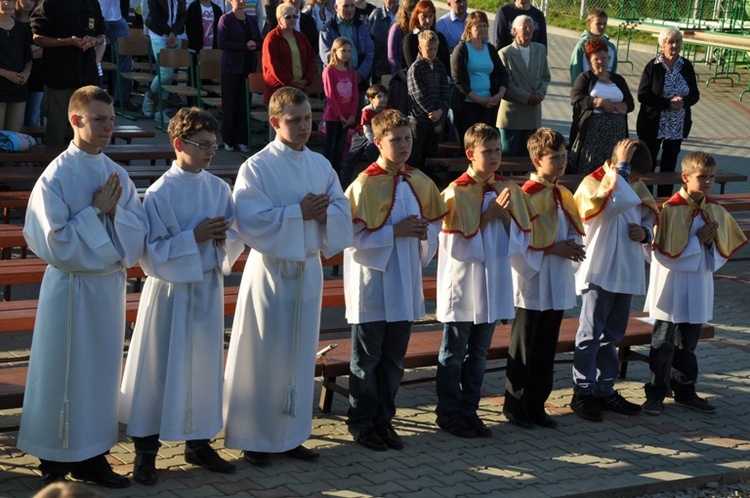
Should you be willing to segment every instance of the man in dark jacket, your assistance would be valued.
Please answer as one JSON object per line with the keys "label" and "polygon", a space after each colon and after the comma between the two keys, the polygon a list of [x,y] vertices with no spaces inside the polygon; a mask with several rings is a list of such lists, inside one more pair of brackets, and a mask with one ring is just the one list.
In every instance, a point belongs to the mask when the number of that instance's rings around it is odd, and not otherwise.
{"label": "man in dark jacket", "polygon": [[320,33],[319,54],[324,65],[328,64],[332,44],[335,39],[341,36],[348,38],[352,43],[352,51],[350,63],[355,69],[358,75],[359,91],[362,96],[369,83],[369,79],[373,64],[374,54],[374,46],[367,26],[355,18],[355,9],[354,0],[336,0],[335,6],[336,16],[324,25]]}

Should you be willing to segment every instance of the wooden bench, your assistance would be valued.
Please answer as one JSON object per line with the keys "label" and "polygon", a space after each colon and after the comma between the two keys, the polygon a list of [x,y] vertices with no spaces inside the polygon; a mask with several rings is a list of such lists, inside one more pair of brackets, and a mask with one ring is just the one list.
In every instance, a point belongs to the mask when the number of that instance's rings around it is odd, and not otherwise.
{"label": "wooden bench", "polygon": [[[318,407],[325,413],[330,412],[334,394],[349,395],[348,389],[336,381],[341,377],[348,377],[350,365],[351,339],[320,340],[319,349],[335,343],[337,347],[327,352],[323,357],[318,359],[316,365],[316,375],[324,378]],[[429,330],[412,332],[407,352],[403,362],[404,368],[409,369],[437,366],[438,355],[442,340],[442,330]],[[644,314],[637,314],[630,317],[626,334],[618,346],[619,355],[621,363],[620,377],[625,378],[628,361],[649,361],[647,356],[631,351],[632,346],[648,345],[651,341],[652,325],[642,319]],[[511,325],[497,324],[488,353],[488,360],[500,360],[507,359],[510,342]],[[558,353],[573,352],[578,324],[578,318],[565,318],[562,323],[557,348]],[[701,332],[701,339],[714,338],[714,327],[705,323]],[[428,379],[420,378],[420,382]]]}
{"label": "wooden bench", "polygon": [[[146,130],[136,125],[122,125],[118,126],[115,126],[110,143],[114,144],[116,139],[124,140],[128,144],[132,143],[133,140],[137,138],[155,138],[155,132]],[[42,125],[36,126],[23,126],[20,132],[38,139],[43,139],[45,134],[46,127]],[[72,137],[72,133],[66,137],[70,140]]]}

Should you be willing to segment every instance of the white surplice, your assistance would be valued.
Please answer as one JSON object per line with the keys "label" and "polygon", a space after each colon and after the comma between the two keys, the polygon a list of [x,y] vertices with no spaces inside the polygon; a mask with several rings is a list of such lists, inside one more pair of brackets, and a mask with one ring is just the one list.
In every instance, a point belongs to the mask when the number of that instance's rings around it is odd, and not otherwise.
{"label": "white surplice", "polygon": [[[574,272],[574,266],[572,262],[557,255],[547,254],[539,250],[527,249],[523,254],[511,256],[511,261],[513,269],[513,280],[515,295],[515,306],[525,309],[539,311],[572,309],[576,304],[576,294]],[[578,244],[582,243],[582,238],[570,222],[561,205],[556,202],[557,216],[557,228],[555,243],[567,240],[575,240]]]}
{"label": "white surplice", "polygon": [[[324,156],[306,149],[297,152],[276,139],[241,166],[234,191],[238,231],[251,250],[242,278],[228,354],[224,385],[225,447],[245,450],[276,453],[292,449],[304,442],[311,433],[315,363],[319,332],[322,296],[322,269],[320,253],[329,258],[352,244],[351,209],[334,170]],[[309,193],[329,195],[330,201],[325,225],[313,220],[303,220],[299,202]]]}
{"label": "white surplice", "polygon": [[443,220],[429,223],[426,240],[420,240],[414,237],[394,237],[393,226],[413,215],[421,217],[421,210],[417,199],[409,185],[398,176],[394,202],[390,213],[383,226],[373,231],[366,230],[365,223],[354,223],[354,246],[344,251],[344,284],[346,307],[346,317],[349,323],[358,324],[379,321],[393,322],[402,321],[413,321],[426,315],[422,286],[422,267],[427,266],[434,256],[437,249],[437,241]]}
{"label": "white surplice", "polygon": [[[468,239],[459,233],[441,232],[439,236],[440,249],[438,257],[437,319],[443,323],[456,322],[469,322],[477,324],[492,323],[501,319],[511,319],[515,317],[513,297],[513,283],[511,273],[511,256],[522,254],[528,246],[530,239],[530,232],[523,232],[512,218],[507,233],[502,221],[498,218],[491,221],[484,230],[479,231],[472,237]],[[486,211],[490,203],[495,201],[498,193],[488,188],[483,199],[482,212]]]}
{"label": "white surplice", "polygon": [[649,250],[639,243],[629,239],[629,223],[635,223],[652,234],[656,215],[652,211],[642,204],[642,200],[629,184],[618,174],[614,187],[601,213],[589,221],[582,220],[585,232],[583,240],[587,257],[580,263],[575,275],[577,293],[581,294],[592,283],[609,292],[636,295],[646,294],[645,261]]}
{"label": "white surplice", "polygon": [[[120,421],[127,424],[127,435],[141,437],[159,434],[161,439],[175,441],[213,438],[223,428],[222,407],[224,306],[223,301],[223,276],[231,273],[231,266],[245,247],[234,229],[234,206],[230,189],[226,182],[207,172],[192,173],[182,170],[176,164],[146,191],[144,202],[150,225],[146,248],[141,264],[148,277],[143,289],[139,310],[121,387]],[[203,219],[223,216],[232,224],[223,247],[212,240],[196,243],[193,230]]]}
{"label": "white surplice", "polygon": [[[142,253],[148,225],[145,212],[133,184],[124,169],[102,153],[91,155],[71,145],[47,167],[33,188],[26,214],[24,236],[31,250],[49,263],[41,286],[17,448],[43,459],[64,462],[81,461],[108,451],[117,441],[117,411],[125,326],[126,267],[134,265]],[[97,216],[92,206],[94,194],[114,172],[120,174],[122,191],[113,220],[105,215]]]}
{"label": "white surplice", "polygon": [[649,285],[644,308],[651,318],[676,323],[702,324],[712,320],[714,290],[713,273],[728,261],[720,255],[715,244],[708,248],[698,240],[697,231],[704,226],[705,222],[701,216],[694,216],[687,244],[679,257],[670,258],[657,250],[653,250],[650,271]]}

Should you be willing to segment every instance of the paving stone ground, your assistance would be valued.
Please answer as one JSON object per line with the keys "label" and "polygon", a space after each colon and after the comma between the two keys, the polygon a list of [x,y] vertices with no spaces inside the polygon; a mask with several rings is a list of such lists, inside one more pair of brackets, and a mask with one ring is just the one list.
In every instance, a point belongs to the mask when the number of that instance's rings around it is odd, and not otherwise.
{"label": "paving stone ground", "polygon": [[[505,378],[501,371],[487,374],[480,414],[495,431],[491,439],[462,440],[439,430],[434,423],[435,391],[431,381],[405,385],[398,394],[395,429],[405,437],[404,451],[373,452],[353,445],[345,427],[346,399],[336,396],[331,414],[314,411],[313,430],[308,445],[321,452],[320,462],[307,463],[276,456],[268,468],[255,468],[241,460],[240,451],[223,449],[223,434],[213,444],[238,465],[237,473],[219,476],[184,463],[182,443],[165,443],[157,458],[160,482],[152,488],[134,484],[128,489],[107,492],[112,497],[209,497],[220,496],[291,497],[300,496],[349,497],[370,496],[403,497],[506,496],[511,497],[630,496],[715,482],[729,482],[750,477],[750,433],[747,422],[750,394],[750,314],[748,310],[750,262],[729,262],[716,277],[715,338],[701,343],[698,352],[700,370],[699,391],[719,408],[715,415],[697,414],[667,401],[665,413],[658,417],[628,417],[607,413],[604,423],[585,422],[573,415],[568,405],[572,394],[570,364],[557,365],[555,388],[546,407],[559,423],[559,429],[524,431],[508,424],[501,413]],[[694,129],[683,150],[705,150],[717,156],[721,168],[748,175],[750,106],[737,100],[740,89],[721,82],[703,85],[711,69],[699,64],[702,97],[694,109]],[[579,33],[550,28],[550,63],[553,82],[544,105],[545,123],[567,133],[570,121],[567,60]],[[0,497],[29,497],[38,486],[37,460],[15,449],[16,432],[0,433]],[[622,394],[638,403],[644,400],[642,387],[650,375],[645,363],[632,363],[627,378],[616,385]],[[635,93],[642,68],[654,52],[652,47],[632,47],[633,69],[621,64],[621,71]],[[129,474],[134,456],[133,446],[121,430],[119,442],[108,457],[119,473]],[[30,334],[5,334],[0,340],[0,356],[27,354]],[[341,310],[325,313],[324,327],[342,324]],[[240,161],[240,154],[221,151],[214,162],[224,164]],[[18,412],[0,412],[0,425],[18,423]],[[748,183],[729,184],[727,192],[748,192]],[[431,375],[430,369],[407,373],[407,378],[418,379]],[[632,309],[642,308],[643,298],[636,298]],[[750,250],[744,249],[738,257],[749,258]],[[165,134],[157,132],[157,141],[166,141]],[[743,69],[743,85],[750,75]],[[573,359],[569,354],[559,356],[560,360]],[[633,132],[635,112],[630,119]],[[578,316],[577,308],[567,314]]]}

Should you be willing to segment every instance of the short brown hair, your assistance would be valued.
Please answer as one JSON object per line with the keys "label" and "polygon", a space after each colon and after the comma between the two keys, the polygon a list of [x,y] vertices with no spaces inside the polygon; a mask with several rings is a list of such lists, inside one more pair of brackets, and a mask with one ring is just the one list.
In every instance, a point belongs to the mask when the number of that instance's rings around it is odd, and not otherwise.
{"label": "short brown hair", "polygon": [[500,140],[499,134],[496,128],[483,123],[476,123],[469,128],[465,133],[463,140],[465,150],[472,150],[477,147],[486,143],[496,140]]}
{"label": "short brown hair", "polygon": [[531,159],[542,159],[544,156],[557,151],[566,145],[564,136],[559,132],[548,127],[541,127],[534,134],[530,136],[527,142],[527,148]]}
{"label": "short brown hair", "polygon": [[375,137],[381,139],[396,128],[407,127],[411,126],[407,117],[399,111],[395,109],[387,109],[372,118],[371,125]]}
{"label": "short brown hair", "polygon": [[212,114],[205,110],[195,107],[182,107],[170,121],[168,127],[168,133],[171,142],[176,138],[188,138],[203,130],[216,134],[218,130],[218,122]]}
{"label": "short brown hair", "polygon": [[607,14],[604,10],[600,9],[591,9],[593,10],[589,11],[586,17],[586,25],[588,26],[590,22],[601,17],[608,18]]}
{"label": "short brown hair", "polygon": [[606,43],[603,39],[599,38],[592,38],[585,42],[584,46],[584,50],[586,57],[590,60],[591,56],[599,52],[605,52],[609,57],[608,47]]}
{"label": "short brown hair", "polygon": [[[650,172],[652,168],[652,157],[648,148],[642,140],[635,140],[636,145],[636,149],[630,161],[631,170],[644,175]],[[610,161],[612,165],[617,164],[618,159],[617,156],[617,146],[614,147]]]}
{"label": "short brown hair", "polygon": [[91,101],[98,101],[107,104],[113,104],[113,99],[106,91],[94,85],[89,85],[77,89],[72,95],[69,101],[68,110],[68,116],[75,114],[82,114]]}
{"label": "short brown hair", "polygon": [[697,152],[692,152],[685,156],[681,163],[681,169],[683,174],[690,175],[701,170],[710,169],[714,169],[718,168],[716,159],[712,156],[704,152],[696,151]]}
{"label": "short brown hair", "polygon": [[487,16],[485,12],[481,11],[473,11],[467,16],[464,30],[460,39],[467,42],[470,38],[470,32],[473,27],[477,25],[482,23],[489,24]]}
{"label": "short brown hair", "polygon": [[387,96],[388,94],[388,89],[384,85],[380,84],[373,84],[366,90],[365,94],[368,100],[371,100],[381,93]]}
{"label": "short brown hair", "polygon": [[287,86],[280,88],[273,93],[269,102],[268,108],[270,117],[279,118],[283,112],[283,107],[289,105],[293,106],[302,104],[309,101],[307,95],[297,88]]}

